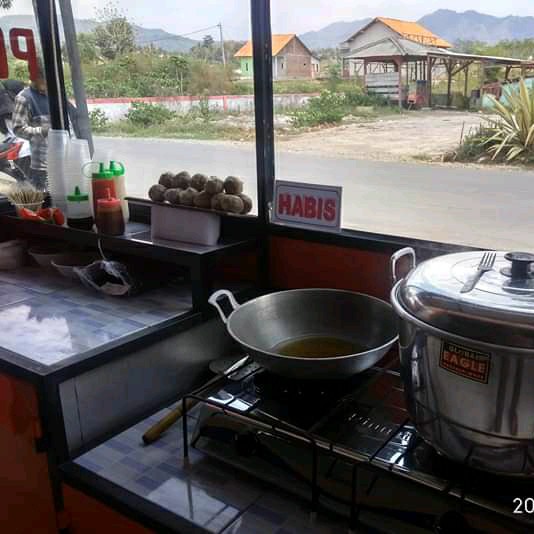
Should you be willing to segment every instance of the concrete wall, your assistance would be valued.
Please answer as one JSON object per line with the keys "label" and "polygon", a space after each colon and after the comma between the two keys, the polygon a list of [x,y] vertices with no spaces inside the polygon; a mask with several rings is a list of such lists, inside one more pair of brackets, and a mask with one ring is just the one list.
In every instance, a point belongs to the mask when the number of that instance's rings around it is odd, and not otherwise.
{"label": "concrete wall", "polygon": [[[90,112],[96,109],[101,109],[111,121],[116,121],[124,118],[133,102],[142,102],[161,105],[178,113],[184,114],[200,105],[201,101],[200,97],[178,96],[175,97],[118,98],[112,99],[88,99],[88,107]],[[226,112],[254,112],[254,99],[253,95],[224,95],[207,97],[210,109]],[[318,94],[285,94],[274,96],[274,105],[277,110],[304,106],[309,99]]]}
{"label": "concrete wall", "polygon": [[313,78],[312,67],[312,56],[300,40],[295,38],[284,47],[277,56],[278,64],[275,79],[306,79]]}

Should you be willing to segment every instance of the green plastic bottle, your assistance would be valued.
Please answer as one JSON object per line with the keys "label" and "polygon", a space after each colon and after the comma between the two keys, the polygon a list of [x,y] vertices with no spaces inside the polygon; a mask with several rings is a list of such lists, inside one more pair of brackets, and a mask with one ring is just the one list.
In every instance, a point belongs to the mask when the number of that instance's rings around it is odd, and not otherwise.
{"label": "green plastic bottle", "polygon": [[91,211],[91,205],[89,199],[89,195],[86,193],[81,193],[80,188],[76,186],[73,194],[67,196],[67,225],[72,228],[89,231],[92,230],[94,222]]}

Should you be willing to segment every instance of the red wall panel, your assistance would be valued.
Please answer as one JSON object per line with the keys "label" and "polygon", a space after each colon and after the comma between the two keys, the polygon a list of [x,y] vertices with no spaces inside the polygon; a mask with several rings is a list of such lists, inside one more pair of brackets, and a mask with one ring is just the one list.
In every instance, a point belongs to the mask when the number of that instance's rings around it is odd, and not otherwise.
{"label": "red wall panel", "polygon": [[0,374],[0,519],[1,531],[10,534],[47,534],[57,532],[56,520],[46,454],[35,452],[35,438],[41,434],[37,395],[32,385],[5,374]]}
{"label": "red wall panel", "polygon": [[313,287],[322,287],[351,290],[369,294],[389,301],[389,292],[391,287],[389,269],[389,254],[366,251],[281,237],[272,237],[270,241],[270,261],[271,283],[273,287],[283,289]]}

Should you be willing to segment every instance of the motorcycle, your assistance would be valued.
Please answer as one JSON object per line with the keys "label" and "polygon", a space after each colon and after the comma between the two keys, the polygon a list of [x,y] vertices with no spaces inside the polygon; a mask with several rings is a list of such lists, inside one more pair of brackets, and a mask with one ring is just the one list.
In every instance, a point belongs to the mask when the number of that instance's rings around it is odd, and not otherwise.
{"label": "motorcycle", "polygon": [[10,176],[19,182],[27,180],[29,176],[31,157],[30,146],[29,141],[18,138],[11,131],[6,138],[0,144],[0,172]]}

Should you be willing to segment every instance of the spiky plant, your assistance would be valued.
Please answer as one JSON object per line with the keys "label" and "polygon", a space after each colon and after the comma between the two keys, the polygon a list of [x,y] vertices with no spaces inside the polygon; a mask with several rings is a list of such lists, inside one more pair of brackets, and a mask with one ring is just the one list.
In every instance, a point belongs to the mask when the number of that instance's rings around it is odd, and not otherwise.
{"label": "spiky plant", "polygon": [[519,89],[508,91],[506,103],[502,103],[494,97],[490,96],[497,119],[489,119],[487,131],[488,136],[482,143],[493,160],[503,160],[507,162],[521,161],[526,162],[534,161],[534,92],[529,89],[522,78],[519,83]]}

